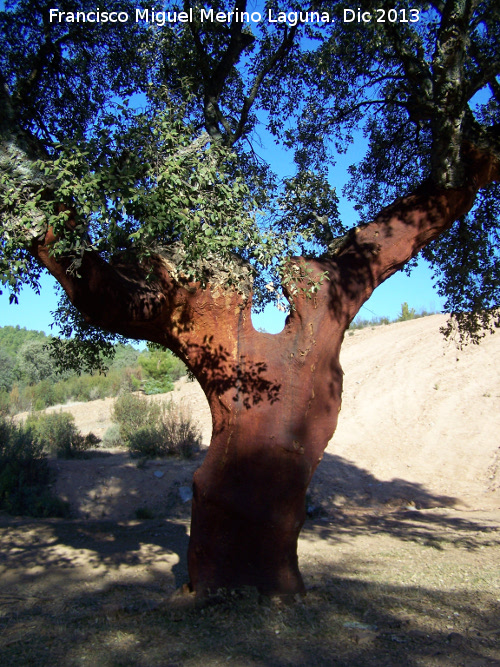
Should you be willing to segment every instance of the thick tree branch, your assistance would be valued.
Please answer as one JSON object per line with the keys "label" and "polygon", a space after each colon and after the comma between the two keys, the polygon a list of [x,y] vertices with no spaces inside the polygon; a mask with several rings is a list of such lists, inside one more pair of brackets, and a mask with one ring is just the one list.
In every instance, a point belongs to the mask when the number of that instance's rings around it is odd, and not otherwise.
{"label": "thick tree branch", "polygon": [[[53,275],[65,291],[70,301],[82,315],[88,324],[126,337],[156,342],[169,348],[182,359],[201,381],[207,360],[207,340],[215,349],[223,338],[236,339],[241,314],[251,324],[251,272],[246,262],[235,257],[233,266],[228,268],[227,259],[223,266],[218,266],[216,258],[207,259],[212,273],[209,284],[204,287],[198,282],[187,280],[176,266],[176,252],[172,249],[161,249],[145,262],[132,259],[128,261],[106,261],[96,252],[89,249],[82,253],[77,272],[71,269],[72,257],[55,257],[53,249],[57,239],[51,228],[45,235],[34,240],[29,249],[33,257]],[[226,284],[226,273],[238,275],[237,285],[230,287]],[[67,224],[72,225],[71,214]]]}
{"label": "thick tree branch", "polygon": [[472,208],[478,190],[491,182],[500,180],[500,159],[470,147],[464,150],[464,161],[467,166],[468,184],[460,188],[443,189],[430,180],[426,182],[412,194],[397,201],[383,210],[373,222],[358,227],[350,232],[332,253],[338,272],[338,280],[347,305],[348,316],[351,320],[376,287],[401,268],[425,246],[449,228],[454,222]]}
{"label": "thick tree branch", "polygon": [[465,70],[469,40],[469,27],[474,8],[474,0],[447,0],[442,14],[433,57],[433,100],[436,110],[431,122],[433,141],[431,158],[433,178],[443,187],[458,187],[463,181],[464,176],[460,159],[460,153],[463,141],[462,128],[468,101],[465,92],[467,76]]}
{"label": "thick tree branch", "polygon": [[[204,113],[206,129],[212,139],[230,145],[236,143],[243,135],[247,126],[249,114],[264,80],[287,56],[291,49],[299,26],[285,27],[283,40],[277,49],[267,58],[251,84],[248,94],[243,101],[236,128],[232,129],[231,124],[222,111],[220,104],[220,99],[232,69],[239,61],[243,52],[256,40],[253,36],[243,32],[243,22],[233,18],[230,25],[229,32],[230,37],[226,48],[213,68],[209,64],[211,59],[201,39],[199,28],[194,22],[189,25],[197,55],[197,61],[203,79],[204,97]],[[246,10],[247,0],[236,0],[233,10],[237,16]],[[188,10],[190,6],[189,1],[185,0],[183,9]],[[225,135],[221,130],[222,126]]]}
{"label": "thick tree branch", "polygon": [[[197,62],[203,77],[204,97],[204,108],[205,126],[212,139],[221,142],[224,138],[220,130],[220,124],[224,127],[227,135],[225,143],[233,144],[236,140],[233,135],[228,124],[219,107],[219,100],[232,69],[239,60],[244,50],[256,40],[253,36],[242,32],[243,22],[232,19],[229,30],[230,37],[226,48],[215,66],[211,70],[208,64],[211,60],[201,40],[200,33],[197,25],[190,23],[190,28],[193,38],[197,55]],[[238,15],[246,9],[246,0],[236,0],[234,10]],[[184,9],[189,9],[190,3],[185,0]]]}

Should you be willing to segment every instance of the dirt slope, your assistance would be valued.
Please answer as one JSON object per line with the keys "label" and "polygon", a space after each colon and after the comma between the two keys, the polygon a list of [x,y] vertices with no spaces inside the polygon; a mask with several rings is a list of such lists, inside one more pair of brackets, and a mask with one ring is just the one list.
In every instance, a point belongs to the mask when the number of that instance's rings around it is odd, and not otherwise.
{"label": "dirt slope", "polygon": [[409,483],[409,491],[448,497],[456,504],[479,508],[500,508],[500,335],[487,336],[481,345],[458,350],[454,344],[445,341],[439,330],[446,320],[446,316],[436,316],[358,331],[346,336],[341,357],[345,375],[343,404],[337,431],[327,450],[328,454],[340,457],[367,471],[386,486]]}

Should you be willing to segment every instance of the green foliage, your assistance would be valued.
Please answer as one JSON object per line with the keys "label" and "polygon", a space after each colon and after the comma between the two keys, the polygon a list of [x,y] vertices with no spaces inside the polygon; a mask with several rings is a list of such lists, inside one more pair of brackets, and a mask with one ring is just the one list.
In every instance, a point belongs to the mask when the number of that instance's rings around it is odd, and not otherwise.
{"label": "green foliage", "polygon": [[85,402],[115,396],[122,391],[135,391],[140,389],[141,383],[140,379],[141,368],[111,371],[106,375],[75,375],[54,383],[48,379],[31,386],[23,386],[18,383],[13,386],[8,396],[9,410],[14,413],[22,411],[37,410],[42,410],[53,405],[65,404],[69,401],[80,401]]}
{"label": "green foliage", "polygon": [[[56,371],[51,343],[53,339],[40,332],[11,327],[0,327],[0,342],[6,346],[7,352],[0,348],[0,414],[15,413],[20,411],[41,410],[56,404],[63,404],[70,400],[77,401],[89,401],[116,395],[122,391],[136,391],[140,389],[142,369],[136,362],[141,353],[129,344],[118,343],[113,350],[114,355],[107,374],[92,375],[88,374],[79,375],[67,370],[63,373]],[[178,374],[173,370],[173,374],[176,378]]]}
{"label": "green foliage", "polygon": [[406,321],[410,320],[415,319],[416,315],[416,312],[414,308],[410,309],[407,302],[405,302],[401,304],[401,312],[397,319],[397,321]]}
{"label": "green foliage", "polygon": [[0,390],[0,417],[5,416],[9,413],[10,407],[10,396],[8,392],[4,390]]}
{"label": "green foliage", "polygon": [[368,319],[357,316],[351,323],[349,329],[354,330],[359,329],[363,329],[369,327],[384,325],[388,324],[392,321],[386,317],[373,317],[372,319]]}
{"label": "green foliage", "polygon": [[51,477],[50,470],[43,449],[43,445],[36,438],[31,428],[23,426],[18,426],[0,416],[0,508],[12,514],[28,515],[37,517],[56,516],[67,516],[69,512],[68,505],[51,495],[49,488]]}
{"label": "green foliage", "polygon": [[174,389],[174,385],[168,377],[163,378],[165,379],[159,380],[146,380],[143,384],[143,390],[146,395],[154,395],[166,393],[170,392]]}
{"label": "green foliage", "polygon": [[130,436],[140,429],[145,429],[158,421],[161,413],[161,409],[159,404],[153,401],[149,401],[141,396],[126,393],[118,397],[115,402],[113,408],[112,419],[119,425],[121,438],[124,443],[128,443]]}
{"label": "green foliage", "polygon": [[15,358],[20,349],[28,342],[36,341],[45,343],[48,342],[48,338],[43,332],[31,330],[27,330],[18,326],[2,326],[0,329],[0,350]]}
{"label": "green foliage", "polygon": [[110,366],[110,370],[125,370],[136,366],[140,353],[136,348],[129,344],[118,343],[115,347],[115,353]]}
{"label": "green foliage", "polygon": [[0,391],[7,392],[12,388],[15,378],[15,359],[10,355],[0,348]]}
{"label": "green foliage", "polygon": [[54,365],[50,358],[47,345],[50,340],[43,332],[33,331],[28,331],[19,327],[6,326],[0,328],[0,390],[10,391],[17,380],[25,384],[33,384],[48,377],[55,378]]}
{"label": "green foliage", "polygon": [[76,428],[73,415],[61,411],[47,414],[31,414],[26,421],[26,427],[30,429],[34,437],[43,450],[62,458],[68,459],[81,457],[89,449],[97,445],[99,441],[93,433],[83,437]]}
{"label": "green foliage", "polygon": [[165,393],[173,390],[174,387],[173,382],[186,374],[186,367],[173,353],[166,349],[150,347],[148,351],[139,356],[138,362],[144,372],[146,379],[143,386],[144,390],[147,395]]}
{"label": "green foliage", "polygon": [[487,331],[493,331],[500,327],[499,289],[500,283],[499,239],[500,235],[495,221],[500,220],[500,183],[495,183],[479,193],[479,210],[473,215],[469,215],[455,222],[449,232],[425,248],[422,254],[426,259],[439,267],[436,282],[439,294],[446,297],[445,310],[454,313],[454,321],[449,322],[444,331],[445,335],[456,337],[460,344],[470,342],[478,344]]}
{"label": "green foliage", "polygon": [[57,375],[54,368],[54,361],[51,357],[49,347],[47,342],[33,340],[24,343],[17,353],[17,368],[20,380],[24,383],[31,385],[35,384],[47,379],[54,379]]}
{"label": "green foliage", "polygon": [[110,448],[115,448],[119,447],[123,444],[121,435],[120,434],[120,428],[118,424],[113,424],[105,431],[102,441],[103,447]]}
{"label": "green foliage", "polygon": [[146,399],[132,394],[124,394],[116,400],[113,412],[113,419],[119,424],[121,437],[127,445],[132,456],[139,458],[147,458],[162,457],[173,455],[189,458],[198,451],[201,445],[201,435],[190,414],[186,408],[179,408],[170,401],[164,406]]}
{"label": "green foliage", "polygon": [[162,431],[156,423],[152,425],[141,427],[130,434],[127,443],[131,456],[135,458],[148,458],[163,457],[170,453],[166,442],[162,436]]}
{"label": "green foliage", "polygon": [[[500,16],[498,1],[415,3],[410,7],[360,0],[357,9],[371,13],[371,22],[343,21],[344,3],[337,0],[320,6],[330,15],[326,23],[232,22],[230,26],[207,22],[167,24],[156,31],[144,22],[96,24],[54,22],[46,32],[47,6],[19,0],[0,13],[0,69],[1,73],[0,160],[0,278],[16,299],[22,284],[37,286],[41,270],[27,249],[51,225],[58,235],[53,251],[66,259],[68,271],[78,276],[87,253],[99,253],[103,259],[149,268],[154,279],[154,254],[160,251],[173,266],[173,275],[197,279],[203,287],[217,275],[221,283],[249,291],[252,274],[255,306],[284,298],[280,286],[294,281],[287,260],[298,252],[320,257],[344,229],[337,214],[337,196],[328,179],[334,160],[365,132],[366,152],[352,169],[347,191],[365,221],[377,214],[383,206],[429,178],[445,189],[467,182],[466,142],[500,157],[500,65]],[[472,214],[450,231],[450,242],[440,240],[427,252],[449,310],[464,315],[458,322],[471,331],[487,324],[499,325],[498,186],[485,187]],[[281,181],[264,161],[257,144],[261,124],[289,151],[290,173]],[[78,344],[63,345],[60,356],[66,365],[73,354],[84,362],[100,363],[98,349],[109,350],[110,340],[85,331],[87,351],[80,354]],[[235,2],[217,0],[215,10],[233,11]],[[135,5],[125,0],[118,7],[134,16]],[[74,208],[73,225],[67,226],[68,212],[53,204]],[[60,0],[59,10],[75,9],[73,1]],[[128,108],[133,95],[141,100],[141,110]],[[90,0],[79,3],[80,10],[95,9]],[[251,5],[240,1],[237,8],[243,12]],[[265,290],[272,279],[276,289]],[[72,318],[66,309],[61,318]]]}

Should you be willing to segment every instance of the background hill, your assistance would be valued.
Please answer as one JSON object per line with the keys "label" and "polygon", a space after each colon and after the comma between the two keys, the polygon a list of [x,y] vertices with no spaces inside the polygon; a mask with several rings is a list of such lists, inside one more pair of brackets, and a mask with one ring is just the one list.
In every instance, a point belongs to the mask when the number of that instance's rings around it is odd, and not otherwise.
{"label": "background hill", "polygon": [[[331,455],[353,463],[359,470],[368,472],[374,479],[365,481],[364,493],[375,499],[385,500],[395,491],[404,496],[406,482],[413,501],[435,504],[447,502],[477,508],[500,507],[500,335],[488,335],[478,347],[473,345],[460,350],[451,342],[445,341],[439,330],[448,319],[443,314],[347,333],[341,354],[344,377],[343,403],[337,430],[326,452],[325,463]],[[336,482],[341,489],[348,487],[352,480]]]}

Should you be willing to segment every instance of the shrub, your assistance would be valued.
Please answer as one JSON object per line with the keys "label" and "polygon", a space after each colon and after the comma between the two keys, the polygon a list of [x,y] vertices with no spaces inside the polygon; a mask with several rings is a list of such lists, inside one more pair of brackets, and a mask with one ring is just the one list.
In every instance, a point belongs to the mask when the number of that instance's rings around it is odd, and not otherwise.
{"label": "shrub", "polygon": [[12,413],[20,411],[23,409],[19,388],[17,384],[14,384],[9,394],[9,403]]}
{"label": "shrub", "polygon": [[8,392],[4,390],[0,390],[0,416],[5,416],[9,413],[10,407],[9,393]]}
{"label": "shrub", "polygon": [[15,357],[9,354],[0,347],[0,391],[9,392],[13,385],[15,380],[15,368],[16,364]]}
{"label": "shrub", "polygon": [[138,361],[146,377],[143,386],[144,392],[148,395],[171,392],[174,387],[173,382],[186,374],[186,367],[172,352],[166,349],[155,346],[149,346],[148,351],[143,353],[139,356]]}
{"label": "shrub", "polygon": [[121,438],[123,442],[128,443],[131,434],[142,428],[146,428],[158,422],[161,412],[160,406],[156,403],[151,402],[143,397],[128,393],[119,396],[115,401],[112,414],[112,419],[119,425]]}
{"label": "shrub", "polygon": [[133,369],[128,367],[123,369],[120,383],[119,394],[130,392],[139,391],[141,387],[141,368]]}
{"label": "shrub", "polygon": [[94,446],[101,441],[93,434],[89,434],[85,438],[78,431],[74,423],[74,418],[71,414],[60,411],[61,412],[46,414],[34,414],[29,416],[26,422],[26,426],[31,429],[37,441],[45,451],[57,455],[58,458],[76,458],[81,456],[85,451]]}
{"label": "shrub", "polygon": [[123,444],[122,439],[120,433],[120,427],[116,424],[112,424],[106,431],[104,435],[102,441],[104,447],[110,448],[114,448],[119,447]]}
{"label": "shrub", "polygon": [[132,456],[146,458],[162,457],[170,455],[177,455],[188,459],[201,448],[201,434],[186,407],[178,408],[170,401],[163,407],[144,398],[131,394],[124,394],[116,400],[113,412],[113,419],[119,424],[121,437],[129,449]]}
{"label": "shrub", "polygon": [[70,507],[62,501],[52,496],[48,486],[51,479],[51,473],[44,453],[42,444],[37,440],[33,431],[30,427],[16,425],[0,417],[0,508],[12,514],[26,515],[38,517],[57,516],[68,516]]}
{"label": "shrub", "polygon": [[163,457],[168,454],[168,448],[163,435],[161,427],[158,423],[148,427],[142,427],[138,429],[130,434],[127,443],[132,457],[137,458],[148,458]]}
{"label": "shrub", "polygon": [[397,321],[406,321],[411,320],[416,318],[416,313],[414,308],[410,309],[407,302],[405,302],[401,304],[401,312],[399,316]]}
{"label": "shrub", "polygon": [[144,382],[143,390],[146,395],[152,395],[166,393],[173,391],[174,385],[172,381],[167,376],[161,380],[150,379]]}
{"label": "shrub", "polygon": [[180,456],[184,458],[190,458],[201,449],[201,433],[198,427],[193,420],[189,410],[185,406],[177,407],[169,400],[163,411],[161,422],[162,431],[168,447],[168,453]]}
{"label": "shrub", "polygon": [[23,391],[23,399],[22,401],[25,406],[36,411],[42,410],[55,403],[53,385],[47,378],[34,385],[25,387]]}

